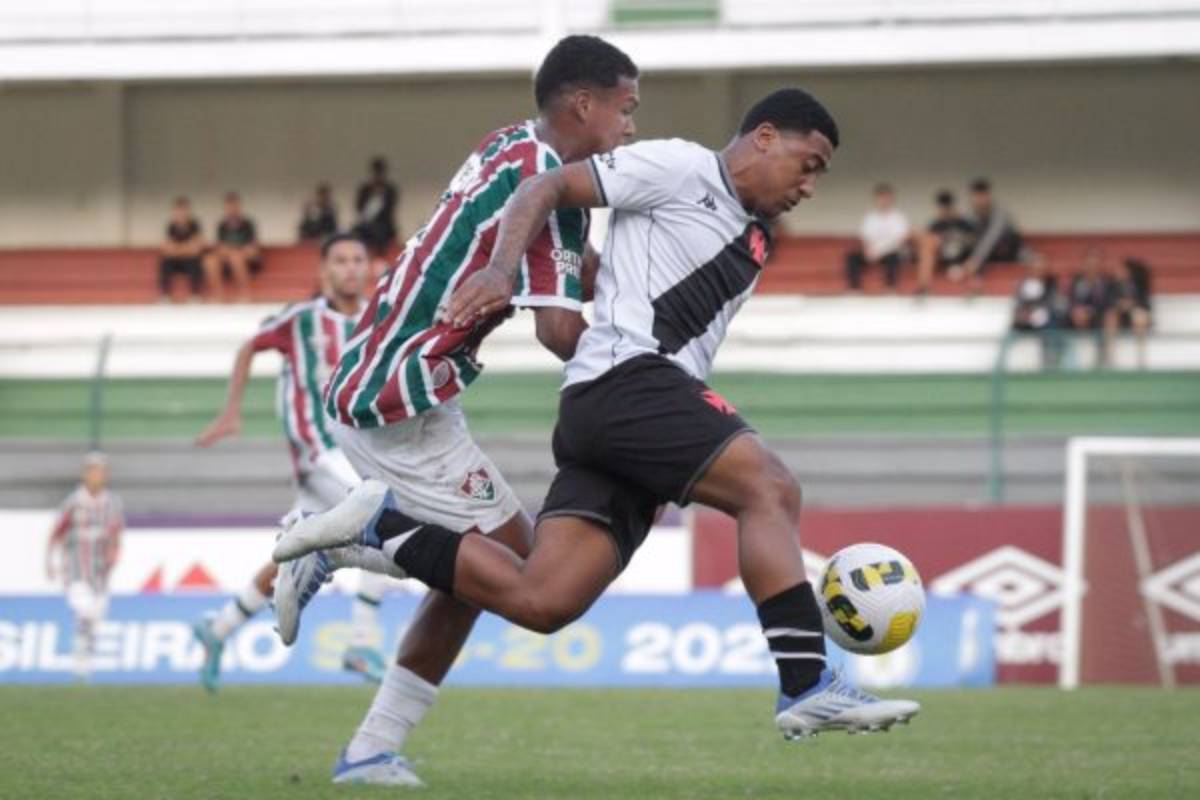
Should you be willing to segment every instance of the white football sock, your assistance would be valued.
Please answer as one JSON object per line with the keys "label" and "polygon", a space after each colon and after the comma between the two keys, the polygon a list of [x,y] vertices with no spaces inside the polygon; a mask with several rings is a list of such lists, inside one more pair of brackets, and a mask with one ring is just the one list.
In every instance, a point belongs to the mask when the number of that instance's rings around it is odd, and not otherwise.
{"label": "white football sock", "polygon": [[347,748],[346,756],[349,761],[359,761],[382,752],[400,752],[410,731],[422,720],[436,699],[439,688],[397,664],[391,664],[367,714]]}
{"label": "white football sock", "polygon": [[229,601],[217,614],[212,623],[212,632],[217,639],[223,642],[239,627],[246,621],[253,616],[268,603],[268,599],[252,580],[237,596]]}
{"label": "white football sock", "polygon": [[351,646],[377,647],[380,636],[378,621],[378,609],[387,586],[387,577],[368,571],[361,571],[358,592],[352,605],[351,620]]}
{"label": "white football sock", "polygon": [[350,545],[323,551],[335,568],[357,568],[370,572],[402,579],[408,575],[380,550],[360,545]]}

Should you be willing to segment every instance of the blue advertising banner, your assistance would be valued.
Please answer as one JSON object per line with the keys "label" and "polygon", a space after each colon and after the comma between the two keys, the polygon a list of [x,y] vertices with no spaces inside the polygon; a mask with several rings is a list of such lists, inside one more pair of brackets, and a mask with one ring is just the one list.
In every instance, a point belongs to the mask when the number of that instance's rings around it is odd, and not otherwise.
{"label": "blue advertising banner", "polygon": [[[675,596],[614,595],[602,598],[582,619],[549,637],[533,633],[484,614],[449,678],[451,684],[485,686],[662,686],[677,687],[770,686],[776,671],[750,603],[745,597],[709,591]],[[862,685],[934,687],[992,685],[995,671],[993,603],[970,597],[931,597],[916,636],[906,647],[881,657],[848,656],[830,644],[831,662],[842,665]],[[203,653],[191,634],[191,623],[223,602],[214,596],[134,595],[114,597],[98,632],[92,680],[105,683],[184,683],[195,679]],[[229,683],[352,683],[356,678],[341,671],[341,655],[350,638],[350,597],[327,592],[319,595],[305,612],[299,639],[293,648],[283,647],[273,629],[273,618],[266,612],[247,623],[228,641],[223,660],[223,680]],[[5,597],[0,600],[0,683],[48,683],[72,681],[72,618],[64,600],[44,597]],[[420,597],[399,593],[386,597],[380,617],[401,627],[379,637],[385,651],[391,653]]]}

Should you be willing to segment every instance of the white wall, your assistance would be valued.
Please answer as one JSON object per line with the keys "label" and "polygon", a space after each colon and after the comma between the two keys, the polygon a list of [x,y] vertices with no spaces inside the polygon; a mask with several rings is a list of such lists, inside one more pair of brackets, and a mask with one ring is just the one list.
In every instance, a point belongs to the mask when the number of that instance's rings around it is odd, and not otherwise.
{"label": "white wall", "polygon": [[[345,216],[369,155],[388,155],[405,192],[401,218],[406,232],[418,227],[460,159],[489,129],[532,113],[528,76],[467,79],[166,84],[0,87],[0,246],[153,243],[160,237],[166,205],[175,193],[190,193],[210,230],[224,189],[239,188],[266,241],[291,241],[299,202],[318,179],[331,180]],[[745,107],[772,87],[804,84],[829,104],[842,126],[844,143],[817,199],[790,216],[788,226],[799,231],[851,232],[873,182],[888,179],[900,188],[902,205],[916,218],[926,217],[928,196],[942,185],[960,189],[974,175],[990,175],[1003,201],[1030,230],[1200,230],[1200,64],[1180,64],[936,69],[724,75],[652,75],[643,79],[640,136],[682,135],[719,147]]]}

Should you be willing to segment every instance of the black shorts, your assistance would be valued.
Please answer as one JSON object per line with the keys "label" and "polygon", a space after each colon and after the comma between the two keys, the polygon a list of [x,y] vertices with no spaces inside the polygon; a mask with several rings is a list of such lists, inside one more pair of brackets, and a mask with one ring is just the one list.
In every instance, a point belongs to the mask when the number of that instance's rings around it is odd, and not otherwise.
{"label": "black shorts", "polygon": [[594,380],[569,386],[561,393],[559,415],[553,438],[553,450],[558,470],[539,517],[574,516],[597,521],[612,531],[622,570],[645,538],[659,506],[669,501],[686,506],[695,484],[734,437],[752,429],[722,397],[665,357],[650,354],[625,361]]}

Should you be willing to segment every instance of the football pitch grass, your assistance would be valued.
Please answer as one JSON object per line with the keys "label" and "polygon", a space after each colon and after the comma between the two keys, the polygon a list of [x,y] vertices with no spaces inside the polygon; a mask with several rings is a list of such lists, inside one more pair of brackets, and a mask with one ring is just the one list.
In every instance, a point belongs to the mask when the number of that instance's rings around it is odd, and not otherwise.
{"label": "football pitch grass", "polygon": [[[785,743],[771,724],[772,694],[765,690],[489,690],[449,688],[406,748],[429,787],[417,794],[423,798],[829,798],[1179,798],[1200,796],[1200,690],[1090,688],[1074,693],[1028,688],[910,693],[925,706],[912,725],[873,735],[826,734],[805,742]],[[255,800],[403,796],[407,790],[336,786],[329,783],[329,767],[371,699],[369,687],[227,687],[211,698],[194,687],[0,687],[4,724],[0,731],[0,798],[251,798]]]}

